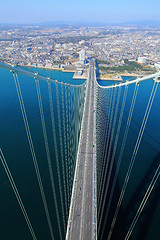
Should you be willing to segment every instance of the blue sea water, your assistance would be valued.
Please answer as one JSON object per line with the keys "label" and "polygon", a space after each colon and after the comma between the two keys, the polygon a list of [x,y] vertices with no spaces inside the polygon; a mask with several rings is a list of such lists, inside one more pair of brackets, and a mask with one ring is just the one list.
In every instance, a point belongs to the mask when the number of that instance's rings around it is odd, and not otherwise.
{"label": "blue sea water", "polygon": [[[0,69],[0,147],[3,153],[27,212],[38,240],[43,239],[47,240],[51,239],[49,232],[42,200],[40,194],[30,150],[19,103],[15,85],[12,73],[7,70]],[[45,192],[51,220],[53,224],[53,230],[55,239],[59,239],[57,220],[54,205],[47,161],[40,115],[37,97],[35,81],[34,79],[24,75],[18,74],[19,79],[28,120],[33,142]],[[27,240],[32,239],[26,223],[23,216],[2,164],[0,162],[0,235],[0,239],[7,240]],[[56,98],[56,89],[54,84],[51,84],[55,122],[59,158],[61,173],[61,179],[63,179],[61,158],[68,151],[70,162],[67,164],[72,164],[72,168],[70,167],[69,177],[70,185],[70,195],[71,193],[71,184],[73,180],[74,167],[76,156],[77,142],[79,134],[79,124],[81,115],[83,99],[79,102],[79,92],[75,88],[71,89],[67,86],[68,91],[63,87],[64,94],[70,94],[65,101],[64,111],[68,110],[70,115],[69,124],[70,130],[69,134],[70,139],[66,149],[61,152],[60,147],[59,127]],[[55,188],[57,192],[57,197],[61,226],[63,226],[62,211],[60,201],[59,189],[57,171],[53,141],[49,102],[48,87],[46,82],[40,81],[40,86],[47,134],[55,181]],[[72,80],[73,73],[64,73],[60,71],[54,71],[39,69],[39,73],[67,83],[80,84],[85,82],[82,80]],[[63,120],[62,111],[61,92],[62,88],[61,85],[58,85],[58,90],[60,102],[60,119]],[[62,186],[63,202],[65,205],[64,194],[64,186]],[[67,124],[67,115],[63,123]],[[63,240],[65,233],[62,228],[62,232]],[[63,144],[64,146],[64,139],[62,139]],[[33,68],[29,70],[35,71]],[[62,136],[64,135],[62,128]]]}
{"label": "blue sea water", "polygon": [[[121,212],[119,219],[116,224],[114,233],[111,239],[124,239],[129,227],[138,208],[160,162],[160,129],[159,125],[160,121],[160,106],[159,102],[160,98],[160,85],[158,87],[149,116],[141,142],[137,154],[122,203]],[[117,191],[114,195],[113,199],[119,196],[125,179],[129,164],[133,154],[135,146],[151,93],[154,82],[153,79],[140,83],[133,113],[131,124],[129,130],[127,139],[118,175]],[[160,233],[158,225],[160,218],[160,197],[158,188],[160,184],[159,178],[147,202],[138,222],[135,227],[131,236],[131,239],[138,240],[143,239],[145,240],[160,239]],[[135,84],[128,86],[128,90],[121,129],[120,128],[119,138],[114,161],[116,166],[118,161],[122,142],[132,100]],[[102,99],[99,99],[99,104],[102,104],[99,114],[101,114],[97,121],[102,128],[101,133],[105,132],[105,118],[108,118],[107,113],[105,117],[105,111],[108,105],[107,96],[111,90],[106,91],[103,89],[99,91],[99,93]],[[111,129],[111,134],[114,133],[113,138],[113,144],[116,136],[116,128],[118,125],[124,90],[122,86],[120,100],[115,128],[115,130]],[[116,207],[116,199],[115,203],[111,205],[112,215]],[[115,108],[116,104],[111,105],[111,109],[114,113],[114,120],[115,116]],[[107,222],[108,226],[106,226],[106,235],[109,230],[110,222]],[[98,82],[101,85],[108,85],[110,82]],[[112,93],[115,94],[115,88]],[[118,91],[115,96],[118,97]],[[124,78],[124,80],[132,80],[128,79]],[[102,143],[98,143],[98,147]],[[111,126],[113,126],[113,122]],[[112,220],[113,215],[111,217]],[[104,235],[104,239],[106,239]],[[106,179],[107,180],[107,174]]]}
{"label": "blue sea water", "polygon": [[[36,233],[38,240],[44,239],[49,240],[50,237],[43,207],[34,169],[24,125],[15,87],[12,74],[6,70],[0,69],[0,147],[4,154],[10,170],[14,179]],[[159,86],[156,95],[146,127],[143,140],[140,146],[137,159],[135,163],[129,184],[127,188],[127,195],[124,200],[123,206],[127,210],[136,192],[145,192],[145,185],[149,181],[155,170],[155,166],[160,162],[160,129],[159,125],[160,121],[160,88]],[[2,165],[0,165],[0,239],[5,240],[28,240],[32,239],[23,216]],[[30,127],[37,157],[39,160],[39,168],[42,173],[42,178],[44,186],[48,186],[49,179],[48,172],[48,168],[46,162],[45,149],[42,130],[35,85],[35,80],[20,74],[19,77]],[[128,144],[124,154],[124,160],[121,167],[118,179],[121,188],[127,169],[144,114],[153,84],[152,80],[140,84],[131,127],[129,133]],[[141,219],[145,218],[145,223],[147,227],[145,232],[141,232],[141,239],[150,240],[160,240],[159,224],[160,220],[160,196],[156,187],[154,194],[154,204],[148,211],[145,217],[143,215]],[[64,82],[75,84],[83,84],[84,80],[72,80],[73,73],[64,73],[60,71],[56,71],[43,69],[38,69],[39,73]],[[49,112],[49,103],[46,83],[41,82],[41,90],[48,137],[51,138],[51,126]],[[54,213],[51,190],[50,186],[45,189],[50,212],[51,212],[51,219],[55,226],[54,231],[55,236],[58,236],[56,219]],[[129,89],[122,127],[121,131],[124,131],[133,93],[134,87],[130,87]],[[137,225],[134,232],[133,239],[137,240],[137,232],[140,233],[140,225]],[[54,151],[52,146],[50,146],[51,154],[54,160]],[[104,81],[98,82],[102,85],[109,84]],[[32,67],[31,71],[36,71]],[[79,113],[75,112],[75,117]],[[118,147],[117,156],[120,149]],[[58,188],[58,182],[55,187]],[[53,94],[55,90],[53,86]],[[57,107],[54,103],[55,109]]]}
{"label": "blue sea water", "polygon": [[37,72],[42,75],[44,76],[48,76],[52,78],[53,80],[57,80],[61,82],[63,82],[75,85],[80,85],[84,83],[85,81],[86,80],[76,79],[72,79],[73,75],[73,73],[69,72],[63,72],[60,70],[55,70],[40,68],[41,69],[36,68],[26,67],[24,68],[26,69],[33,72]]}

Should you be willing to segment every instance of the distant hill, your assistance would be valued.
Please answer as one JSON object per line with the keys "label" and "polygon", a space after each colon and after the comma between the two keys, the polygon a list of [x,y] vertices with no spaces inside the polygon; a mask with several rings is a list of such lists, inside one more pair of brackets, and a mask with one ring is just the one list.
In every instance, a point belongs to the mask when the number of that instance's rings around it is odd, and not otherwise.
{"label": "distant hill", "polygon": [[141,20],[137,21],[130,21],[122,23],[122,25],[128,25],[143,26],[158,27],[160,27],[160,21],[150,20]]}
{"label": "distant hill", "polygon": [[106,23],[96,22],[78,21],[47,21],[45,22],[37,23],[38,26],[83,26],[88,27],[92,27],[96,26],[94,27],[102,26],[106,25]]}
{"label": "distant hill", "polygon": [[85,27],[94,27],[111,26],[133,26],[142,27],[146,26],[153,27],[160,27],[160,21],[150,20],[139,20],[135,21],[130,21],[118,23],[106,22],[98,22],[72,21],[48,21],[37,23],[19,24],[13,23],[0,23],[0,30],[5,29],[20,27],[37,27],[41,28],[50,27],[61,27],[63,28],[78,27],[78,28],[82,26]]}
{"label": "distant hill", "polygon": [[118,23],[97,22],[73,21],[48,21],[34,24],[32,25],[36,25],[40,27],[57,27],[55,26],[62,27],[80,26],[91,27],[97,27],[109,25],[110,26],[126,26],[133,25],[139,27],[145,26],[154,27],[160,27],[160,21],[150,20],[138,20],[136,21],[129,21],[122,23]]}

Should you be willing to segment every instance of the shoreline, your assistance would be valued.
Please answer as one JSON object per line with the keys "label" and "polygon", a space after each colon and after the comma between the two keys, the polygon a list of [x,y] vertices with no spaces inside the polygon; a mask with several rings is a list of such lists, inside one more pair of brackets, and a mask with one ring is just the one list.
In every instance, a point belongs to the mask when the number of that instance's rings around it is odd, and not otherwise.
{"label": "shoreline", "polygon": [[[29,65],[17,65],[20,67],[26,67],[30,68],[41,69],[54,70],[63,72],[74,73],[73,77],[71,78],[75,80],[77,79],[84,80],[86,80],[88,75],[87,73],[89,72],[85,71],[82,75],[77,75],[77,70],[71,70],[62,68],[50,67],[40,67]],[[122,74],[119,74],[118,77],[115,77],[116,74],[115,74],[111,76],[109,76],[111,74],[105,74],[108,75],[108,76],[103,76],[105,77],[101,76],[97,77],[97,80],[100,81],[112,81],[121,82],[123,81],[122,77],[124,76],[129,77],[139,77],[140,75],[141,74],[133,73],[126,73]],[[11,65],[10,63],[9,65]]]}
{"label": "shoreline", "polygon": [[101,77],[97,77],[98,82],[99,80],[102,81],[118,81],[122,82],[123,81],[122,76],[118,78],[109,78],[105,77],[107,78],[103,77],[105,78]]}
{"label": "shoreline", "polygon": [[70,73],[75,72],[77,71],[75,70],[70,70],[62,68],[50,67],[40,67],[29,65],[18,65],[21,67],[27,67],[41,69],[45,69],[56,70],[64,72],[72,72]]}
{"label": "shoreline", "polygon": [[140,74],[134,73],[115,73],[113,74],[107,73],[103,75],[99,75],[101,76],[97,77],[97,80],[110,81],[123,82],[123,77],[134,77],[136,78],[140,76]]}

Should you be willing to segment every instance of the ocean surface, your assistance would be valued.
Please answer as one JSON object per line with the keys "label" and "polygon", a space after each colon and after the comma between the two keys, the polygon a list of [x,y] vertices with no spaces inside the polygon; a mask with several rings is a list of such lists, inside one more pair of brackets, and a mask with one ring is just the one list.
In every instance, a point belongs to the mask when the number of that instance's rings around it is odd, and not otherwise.
{"label": "ocean surface", "polygon": [[[123,199],[121,207],[112,237],[111,239],[125,239],[126,234],[147,190],[160,163],[160,129],[159,125],[160,121],[160,86],[158,86],[145,129],[135,160]],[[113,214],[116,208],[118,200],[126,175],[135,147],[140,130],[151,93],[154,82],[152,79],[139,84],[138,92],[134,108],[132,119],[130,126],[118,175],[118,181],[116,184],[116,191],[114,194],[110,210],[110,214],[105,227],[105,236],[101,239],[105,240],[108,235],[113,217]],[[144,210],[141,214],[138,222],[135,227],[131,236],[131,239],[136,240],[145,240],[160,239],[160,231],[158,226],[160,219],[160,196],[159,192],[160,180],[159,177],[146,204],[145,205]],[[128,90],[122,123],[119,135],[119,138],[114,159],[113,171],[117,164],[119,157],[122,142],[127,122],[135,85],[128,86]],[[102,135],[105,131],[105,118],[108,118],[106,111],[108,104],[107,97],[110,93],[100,89],[99,94],[100,97],[99,102],[101,105],[97,119],[97,123]],[[118,124],[122,102],[122,97],[125,89],[122,86],[120,101],[117,115],[116,126],[119,125]],[[115,126],[115,131],[112,127],[111,134],[113,130],[113,143],[116,137],[116,128]],[[102,140],[96,144],[98,144],[97,148],[100,148],[104,141]],[[115,104],[110,108],[114,113],[115,118]],[[118,91],[115,95],[117,100]],[[130,80],[125,77],[124,80]],[[104,212],[103,221],[105,217],[105,213]],[[101,85],[105,84],[104,80]],[[115,147],[112,144],[112,149]],[[113,93],[114,96],[115,91]],[[113,127],[113,120],[112,125]],[[106,179],[107,180],[107,174]]]}
{"label": "ocean surface", "polygon": [[[16,90],[12,74],[8,70],[0,69],[0,145],[7,163],[22,199],[27,212],[36,234],[38,240],[51,240],[50,236],[40,194],[33,164],[19,104]],[[151,176],[154,174],[155,168],[160,162],[160,87],[158,87],[156,95],[147,124],[142,141],[127,190],[127,196],[125,196],[123,203],[124,210],[130,208],[133,198],[137,199],[137,195],[145,191]],[[19,74],[19,78],[28,119],[34,145],[44,186],[50,213],[50,216],[54,226],[55,239],[59,240],[56,219],[54,213],[51,190],[51,186],[47,187],[49,181],[48,167],[46,163],[46,155],[36,92],[35,83],[34,79]],[[29,231],[4,169],[0,162],[0,239],[5,240],[28,240],[32,239]],[[153,84],[153,80],[149,80],[140,84],[133,119],[129,133],[129,144],[125,152],[124,160],[120,169],[118,180],[121,188],[129,162],[141,124],[148,101]],[[133,233],[132,239],[159,240],[160,236],[159,224],[160,220],[160,197],[158,185],[156,185],[154,193],[151,199],[152,205],[149,205],[146,214],[142,216],[142,221],[145,225],[145,230],[138,224]],[[58,71],[39,69],[38,72],[43,75],[48,76],[61,82],[76,84],[82,84],[85,80],[72,80],[73,73],[65,73]],[[51,129],[51,121],[49,113],[49,105],[47,84],[41,82],[41,91],[45,118],[48,138],[52,138]],[[134,88],[132,85],[129,89],[122,127],[122,133],[125,127],[127,116],[129,110]],[[53,147],[49,145],[50,151],[53,158],[52,165],[56,164]],[[75,114],[72,120],[78,121],[80,118],[80,113],[76,110]],[[112,84],[105,81],[99,81],[100,85]],[[75,103],[79,93],[75,92],[74,95]],[[77,147],[76,144],[71,151],[76,151]],[[75,112],[76,105],[70,107]],[[75,152],[72,152],[72,158],[75,159]],[[58,179],[55,186],[58,190]],[[54,97],[55,91],[53,86],[52,90]],[[32,71],[37,71],[36,69],[28,68]],[[77,130],[76,135],[76,140],[79,134]],[[52,173],[57,175],[56,170]],[[55,109],[55,98],[53,97]],[[141,202],[138,198],[137,204]],[[71,127],[75,129],[77,125]],[[60,139],[57,139],[59,145]],[[68,100],[65,104],[69,104]],[[55,119],[59,118],[55,115]],[[65,233],[63,232],[63,238]]]}
{"label": "ocean surface", "polygon": [[[39,189],[27,137],[13,76],[8,70],[0,69],[0,148],[1,148],[26,210],[36,234],[38,240],[43,239],[47,240],[51,239],[46,218],[42,200]],[[60,225],[63,226],[62,207],[65,213],[65,220],[69,210],[66,204],[64,181],[63,175],[67,173],[67,185],[68,199],[70,200],[76,155],[80,126],[80,121],[82,113],[83,101],[83,94],[75,88],[71,88],[68,86],[57,85],[57,93],[55,84],[51,84],[53,103],[57,148],[61,182],[63,205],[60,199],[58,176],[55,148],[55,143],[53,140],[51,115],[50,112],[50,104],[48,90],[48,86],[46,82],[40,81],[40,86],[43,109],[49,148],[53,170],[53,175],[55,183],[55,190],[57,194],[57,202],[60,218]],[[60,239],[59,235],[56,211],[53,199],[48,167],[40,114],[36,89],[35,79],[19,74],[18,75],[20,84],[28,121],[31,134],[42,180],[54,233],[55,239]],[[0,165],[0,239],[7,240],[28,240],[32,238],[15,196],[1,162]],[[77,85],[86,82],[82,80],[72,80],[73,73],[64,73],[60,71],[54,71],[39,69],[39,74],[50,77],[61,82],[76,84]],[[63,110],[68,112],[68,116],[63,117],[62,104],[62,98],[64,102]],[[67,144],[64,139],[64,128],[66,132],[66,136],[69,138]],[[65,234],[66,222],[65,227],[61,229],[63,240]],[[30,68],[29,71],[37,71],[37,69]],[[69,160],[66,164],[66,152]],[[57,95],[59,99],[59,103],[57,103]],[[63,150],[60,149],[63,144]]]}

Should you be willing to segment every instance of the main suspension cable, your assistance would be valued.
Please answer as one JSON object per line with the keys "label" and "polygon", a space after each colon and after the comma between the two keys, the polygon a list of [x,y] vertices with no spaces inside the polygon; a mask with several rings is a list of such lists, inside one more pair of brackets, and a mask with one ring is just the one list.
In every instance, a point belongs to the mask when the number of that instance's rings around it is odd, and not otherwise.
{"label": "main suspension cable", "polygon": [[158,85],[159,84],[154,82],[153,86],[148,103],[144,116],[140,130],[138,136],[133,153],[131,159],[127,173],[124,181],[123,185],[118,202],[114,216],[112,222],[111,226],[108,236],[108,238],[106,239],[110,240],[112,234],[116,221],[119,211],[124,195],[126,190],[127,186],[132,170],[137,154],[142,138],[149,115],[153,102],[156,92]]}
{"label": "main suspension cable", "polygon": [[13,73],[14,80],[16,88],[19,101],[21,110],[24,123],[27,136],[32,157],[36,174],[39,186],[42,199],[48,224],[52,240],[54,239],[53,230],[50,217],[47,203],[46,198],[44,191],[43,184],[42,186],[42,181],[40,173],[36,156],[35,151],[31,134],[30,130],[27,116],[25,108],[22,94],[17,74]]}
{"label": "main suspension cable", "polygon": [[23,203],[17,188],[10,171],[7,164],[6,160],[0,147],[0,159],[1,161],[8,178],[15,195],[22,212],[28,227],[30,232],[33,239],[33,240],[37,240],[35,233],[32,226],[29,218]]}

